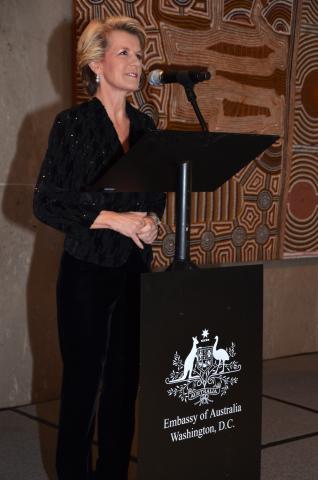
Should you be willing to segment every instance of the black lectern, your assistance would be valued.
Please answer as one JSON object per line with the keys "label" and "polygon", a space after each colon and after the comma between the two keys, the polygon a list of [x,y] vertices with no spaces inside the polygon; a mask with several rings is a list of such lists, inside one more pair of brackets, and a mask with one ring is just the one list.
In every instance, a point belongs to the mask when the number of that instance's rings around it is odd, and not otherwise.
{"label": "black lectern", "polygon": [[214,191],[274,142],[278,137],[266,135],[227,133],[165,131],[156,130],[148,133],[123,157],[94,185],[93,189],[104,188],[108,190],[129,191],[176,191],[176,251],[174,260],[172,265],[173,269],[192,269],[193,266],[189,260],[190,208],[191,191]]}
{"label": "black lectern", "polygon": [[[138,480],[212,479],[225,480],[258,480],[260,476],[262,336],[262,265],[179,270],[143,275],[141,294],[140,431],[138,465]],[[105,174],[95,187],[128,191],[176,191],[182,219],[177,218],[177,242],[180,248],[178,266],[188,263],[187,237],[189,233],[189,197],[192,183],[194,191],[213,191],[274,142],[277,137],[271,136],[230,134],[226,133],[154,131],[147,134]],[[186,162],[192,166],[192,174],[188,168],[184,169]]]}

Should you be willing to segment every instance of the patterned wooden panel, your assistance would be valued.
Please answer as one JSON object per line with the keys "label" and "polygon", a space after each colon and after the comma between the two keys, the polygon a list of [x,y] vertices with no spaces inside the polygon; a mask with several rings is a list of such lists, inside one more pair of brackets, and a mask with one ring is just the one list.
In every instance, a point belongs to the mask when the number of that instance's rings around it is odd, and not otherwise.
{"label": "patterned wooden panel", "polygon": [[[149,41],[145,55],[144,68],[146,73],[155,68],[176,65],[188,68],[198,66],[215,68],[216,74],[212,81],[199,84],[196,88],[200,106],[211,131],[275,133],[281,136],[281,141],[262,155],[216,192],[193,194],[191,249],[193,260],[199,263],[268,260],[278,257],[280,245],[280,231],[282,178],[281,165],[285,149],[284,136],[290,62],[289,54],[296,0],[208,0],[74,0],[75,11],[76,37],[80,34],[85,24],[93,17],[101,18],[110,15],[124,14],[139,19],[146,29]],[[144,79],[141,90],[134,95],[132,101],[135,105],[153,116],[161,128],[190,130],[198,129],[197,121],[185,97],[182,87],[173,84],[158,88],[149,86]],[[155,266],[168,264],[174,251],[174,194],[169,194],[163,229],[155,247]],[[77,77],[77,100],[82,101],[85,95]]]}
{"label": "patterned wooden panel", "polygon": [[291,109],[294,113],[290,126],[289,154],[288,175],[286,181],[283,233],[282,251],[283,257],[318,255],[318,118],[318,3],[311,0],[303,0],[299,7],[299,22],[297,30],[297,41],[294,56],[294,70],[293,75],[295,82],[291,98]]}

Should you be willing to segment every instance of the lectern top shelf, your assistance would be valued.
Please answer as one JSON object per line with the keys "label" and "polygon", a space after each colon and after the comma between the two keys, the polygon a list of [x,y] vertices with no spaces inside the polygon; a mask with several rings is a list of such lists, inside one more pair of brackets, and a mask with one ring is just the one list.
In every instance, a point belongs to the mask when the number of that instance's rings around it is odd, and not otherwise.
{"label": "lectern top shelf", "polygon": [[197,192],[214,191],[275,142],[279,137],[272,135],[249,134],[218,132],[190,132],[163,130],[148,131],[140,140],[103,175],[93,187],[95,189],[113,189],[119,191],[132,191],[136,192],[147,191],[176,191],[177,165],[185,161],[191,162],[192,172],[192,190]]}

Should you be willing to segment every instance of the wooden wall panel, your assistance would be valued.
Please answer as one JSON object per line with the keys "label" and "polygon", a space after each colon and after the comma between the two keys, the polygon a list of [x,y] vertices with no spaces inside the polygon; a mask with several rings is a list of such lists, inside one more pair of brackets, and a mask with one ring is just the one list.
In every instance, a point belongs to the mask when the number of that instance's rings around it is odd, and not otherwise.
{"label": "wooden wall panel", "polygon": [[[211,131],[274,133],[280,135],[279,141],[216,192],[193,194],[191,252],[193,260],[199,263],[271,260],[285,254],[285,250],[293,248],[289,230],[283,228],[284,243],[281,242],[282,219],[289,221],[291,209],[285,212],[282,198],[293,204],[292,174],[289,170],[288,132],[290,132],[289,112],[293,110],[290,101],[294,36],[297,23],[295,13],[300,2],[296,0],[127,0],[74,0],[75,24],[77,38],[90,18],[122,14],[138,18],[147,30],[148,44],[145,54],[144,69],[146,73],[155,68],[178,65],[187,68],[198,66],[215,68],[216,75],[212,81],[199,84],[196,88],[199,103]],[[141,89],[132,96],[132,104],[153,116],[160,128],[190,130],[199,129],[190,105],[186,101],[182,87],[173,84],[158,88],[149,86],[144,79]],[[163,228],[155,247],[155,266],[168,264],[174,252],[174,195],[169,193]],[[309,26],[317,12],[309,0],[305,4],[303,15]],[[300,87],[305,80],[314,86],[315,70],[311,69],[311,74],[298,79],[298,99],[306,89]],[[313,45],[310,40],[316,33],[307,29],[301,43],[303,51]],[[79,102],[86,97],[77,75],[76,80],[76,97]],[[307,110],[302,114],[301,106],[297,115],[306,115],[307,122],[312,122]],[[312,175],[310,156],[307,151],[306,163]],[[309,135],[302,130],[300,120],[297,136]],[[312,126],[310,136],[313,143],[316,133]],[[313,104],[310,96],[304,104]],[[312,228],[308,219],[308,229]]]}

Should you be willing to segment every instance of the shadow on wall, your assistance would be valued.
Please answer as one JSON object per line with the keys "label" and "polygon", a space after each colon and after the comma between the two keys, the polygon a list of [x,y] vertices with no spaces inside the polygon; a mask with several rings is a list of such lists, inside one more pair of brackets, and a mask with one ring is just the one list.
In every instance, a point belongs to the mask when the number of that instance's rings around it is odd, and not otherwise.
{"label": "shadow on wall", "polygon": [[[59,397],[61,374],[61,363],[58,342],[56,319],[55,287],[62,247],[63,237],[60,233],[40,223],[34,218],[32,209],[33,187],[36,181],[43,157],[47,147],[48,135],[56,114],[70,105],[71,97],[71,48],[72,42],[70,22],[64,21],[52,33],[48,41],[47,69],[58,97],[58,101],[47,105],[36,111],[27,113],[19,130],[16,152],[12,162],[2,205],[4,216],[20,230],[24,230],[23,240],[30,235],[34,235],[33,253],[30,262],[26,292],[27,298],[27,316],[29,340],[33,362],[31,401],[36,403]],[[39,432],[44,466],[50,478],[54,478],[52,471],[54,459],[54,448],[47,450],[48,428],[39,424]],[[41,82],[41,78],[35,78],[34,82]],[[43,77],[48,74],[44,70]],[[21,252],[16,252],[17,258]],[[25,242],[25,249],[29,244]],[[33,88],[37,88],[36,83]]]}

